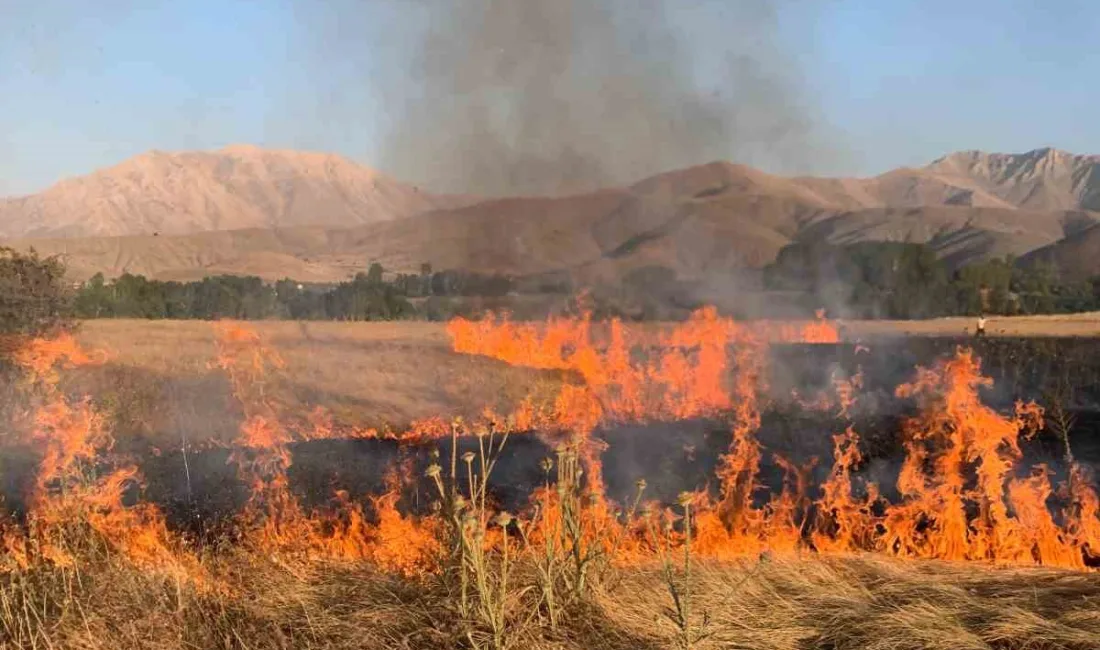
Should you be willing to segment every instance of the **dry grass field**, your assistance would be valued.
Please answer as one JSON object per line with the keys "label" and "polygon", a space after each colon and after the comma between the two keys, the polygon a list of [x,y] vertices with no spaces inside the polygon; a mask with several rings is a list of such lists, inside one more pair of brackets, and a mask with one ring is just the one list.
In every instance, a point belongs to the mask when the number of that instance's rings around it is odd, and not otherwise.
{"label": "dry grass field", "polygon": [[[441,323],[401,323],[271,322],[249,324],[275,349],[284,362],[279,389],[289,412],[306,414],[319,405],[331,412],[335,420],[347,426],[381,428],[388,425],[399,430],[414,420],[436,416],[475,416],[485,407],[508,408],[547,382],[557,382],[556,373],[513,367],[494,360],[454,353]],[[207,439],[227,442],[235,436],[238,420],[226,410],[231,394],[222,373],[209,367],[216,355],[214,326],[208,322],[101,320],[83,323],[78,339],[86,348],[107,350],[110,360],[105,366],[82,369],[76,373],[79,387],[93,394],[117,393],[120,408],[134,407],[127,436],[148,437],[154,444],[161,439],[179,440],[181,432],[193,441]]]}
{"label": "dry grass field", "polygon": [[[1093,650],[1100,646],[1100,579],[1094,574],[1044,570],[1003,570],[929,562],[917,563],[866,557],[846,559],[787,559],[696,565],[692,599],[697,612],[689,624],[695,650]],[[478,647],[461,634],[460,622],[444,603],[449,596],[434,586],[389,576],[364,565],[342,563],[289,566],[284,563],[253,560],[235,566],[237,594],[197,594],[120,565],[87,567],[78,577],[43,573],[0,587],[0,646],[15,648],[116,648],[271,649],[312,648],[425,650]],[[687,647],[673,616],[668,584],[659,567],[642,567],[621,572],[551,631],[546,625],[529,625],[509,639],[507,647],[540,650],[655,650]]]}
{"label": "dry grass field", "polygon": [[[991,336],[1058,337],[1100,337],[1100,312],[1087,313],[1004,317],[988,317],[986,325],[987,334]],[[914,321],[852,321],[846,323],[846,338],[905,335],[942,336],[957,336],[973,334],[976,322],[974,318],[953,317]]]}
{"label": "dry grass field", "polygon": [[[536,548],[508,564],[497,555],[468,571],[483,607],[461,616],[457,580],[448,574],[395,575],[376,554],[363,558],[299,556],[275,550],[257,553],[255,546],[190,548],[185,574],[146,570],[126,556],[135,549],[81,544],[80,563],[25,567],[0,577],[0,648],[456,648],[697,648],[872,650],[1093,650],[1100,647],[1100,574],[1088,571],[897,559],[876,554],[821,556],[811,552],[749,553],[737,560],[687,559],[690,552],[613,567],[587,587],[585,597],[551,620],[545,594],[532,591],[545,567]],[[485,405],[507,410],[527,395],[561,384],[557,372],[512,367],[502,362],[453,352],[442,325],[422,323],[371,324],[266,322],[252,324],[286,363],[272,384],[288,411],[305,414],[320,405],[351,426],[402,426],[415,419],[439,415],[475,416]],[[210,365],[218,351],[210,322],[102,321],[85,322],[78,337],[82,345],[109,351],[107,364],[68,371],[72,390],[89,393],[108,411],[117,447],[133,451],[177,443],[180,436],[229,444],[238,434],[242,417],[232,409],[231,382]],[[991,320],[991,334],[1087,335],[1100,333],[1100,316]],[[910,333],[958,334],[966,320],[949,319],[924,323],[848,323],[849,338]],[[387,542],[397,548],[419,544],[411,527]],[[216,589],[188,579],[197,575],[218,576]]]}
{"label": "dry grass field", "polygon": [[[493,359],[453,353],[443,324],[419,322],[386,323],[298,322],[269,321],[249,324],[273,346],[285,362],[281,389],[290,411],[305,413],[319,405],[329,410],[337,421],[352,427],[403,428],[414,420],[436,416],[474,416],[487,407],[507,412],[524,397],[561,381],[558,373],[511,366]],[[224,408],[229,394],[222,374],[208,368],[215,355],[215,331],[211,323],[192,321],[96,320],[83,323],[78,340],[88,348],[108,350],[111,360],[107,365],[77,372],[83,388],[100,395],[117,393],[120,406],[140,407],[140,413],[122,414],[127,436],[179,439],[181,433],[193,440],[231,440],[238,423]],[[1100,313],[989,319],[986,329],[991,336],[1100,336]],[[899,335],[961,336],[973,333],[974,319],[948,318],[923,321],[846,321],[841,335],[850,340]]]}

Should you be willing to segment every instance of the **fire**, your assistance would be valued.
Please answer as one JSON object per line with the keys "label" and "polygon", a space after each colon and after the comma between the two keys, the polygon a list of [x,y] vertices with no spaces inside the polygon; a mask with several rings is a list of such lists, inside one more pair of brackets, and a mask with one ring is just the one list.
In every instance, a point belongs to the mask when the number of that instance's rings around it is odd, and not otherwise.
{"label": "fire", "polygon": [[[1048,467],[1024,468],[1021,443],[1042,427],[1043,410],[1022,402],[1007,416],[990,408],[980,398],[989,383],[972,351],[964,350],[916,373],[896,394],[917,408],[901,429],[906,455],[894,486],[900,497],[889,502],[878,484],[860,478],[865,460],[851,414],[861,396],[862,373],[833,379],[833,396],[822,396],[841,422],[832,440],[831,465],[818,468],[818,460],[798,463],[768,451],[758,438],[768,377],[768,345],[777,341],[837,341],[836,326],[823,318],[804,324],[737,323],[708,307],[681,323],[661,328],[560,317],[538,326],[495,317],[476,322],[456,319],[447,326],[456,352],[559,373],[562,382],[549,393],[529,396],[508,413],[486,411],[471,424],[441,415],[416,421],[404,431],[348,430],[320,406],[298,417],[280,396],[285,362],[257,332],[240,324],[216,324],[216,357],[210,366],[227,377],[239,423],[228,460],[251,492],[238,521],[245,549],[287,562],[317,560],[370,563],[403,576],[439,573],[458,529],[462,541],[500,552],[573,554],[577,566],[598,566],[604,557],[623,564],[651,561],[671,545],[691,543],[693,553],[718,560],[769,553],[880,553],[905,558],[1084,568],[1100,554],[1100,499],[1087,469],[1069,458],[1066,481],[1054,486]],[[109,424],[90,399],[67,396],[58,384],[64,368],[99,362],[103,356],[81,350],[70,336],[48,341],[30,341],[12,356],[27,376],[28,412],[16,423],[28,430],[23,442],[37,449],[38,461],[26,525],[4,525],[0,545],[17,564],[75,565],[94,546],[135,565],[203,583],[207,570],[183,545],[153,503],[126,504],[142,483],[136,467],[114,456]],[[459,437],[477,436],[483,452],[512,434],[537,433],[559,449],[557,461],[546,460],[547,481],[517,518],[488,516],[494,503],[472,487],[492,464],[465,457],[456,475],[470,493],[451,487],[449,512],[418,513],[402,507],[414,474],[408,455],[385,476],[385,493],[361,498],[335,490],[328,506],[310,511],[293,491],[289,476],[298,442],[339,437],[387,439],[406,448],[451,439],[453,466]],[[597,433],[603,426],[706,418],[723,422],[731,435],[710,489],[682,496],[677,507],[644,502],[642,486],[633,504],[616,504],[606,493],[601,458],[606,449]],[[783,471],[782,487],[770,495],[762,477],[769,466]]]}
{"label": "fire", "polygon": [[25,372],[31,392],[28,397],[36,404],[29,419],[31,425],[30,440],[42,450],[32,493],[28,495],[27,524],[22,530],[9,526],[4,531],[3,546],[17,565],[26,566],[37,558],[59,566],[75,565],[77,552],[101,545],[144,569],[162,571],[205,588],[207,578],[195,558],[181,550],[169,532],[161,512],[152,504],[143,502],[127,508],[123,499],[128,488],[140,486],[140,475],[136,467],[125,463],[108,469],[103,475],[97,470],[114,443],[104,419],[87,397],[73,401],[59,388],[59,369],[104,362],[105,354],[85,352],[69,333],[50,340],[31,340],[13,355],[15,363]]}
{"label": "fire", "polygon": [[1100,559],[1100,498],[1093,488],[1094,483],[1090,472],[1081,465],[1073,463],[1070,468],[1070,474],[1065,491],[1068,496],[1069,505],[1065,514],[1067,522],[1067,532],[1073,545],[1085,549],[1090,557]]}
{"label": "fire", "polygon": [[90,353],[82,349],[71,333],[64,333],[53,339],[31,339],[16,350],[13,356],[15,363],[25,371],[30,382],[39,382],[45,386],[55,386],[60,378],[58,370],[103,362],[108,358],[104,351]]}
{"label": "fire", "polygon": [[[1021,455],[1020,438],[1034,432],[1041,423],[1042,410],[1034,404],[1018,404],[1015,414],[1005,418],[981,403],[977,390],[992,383],[979,374],[979,366],[971,351],[963,350],[934,370],[920,369],[914,382],[898,388],[899,395],[916,398],[924,413],[907,424],[910,452],[898,484],[904,502],[886,511],[886,538],[904,555],[960,560],[975,559],[1015,563],[1066,564],[1065,557],[1081,552],[1066,545],[1049,517],[1046,501],[1051,489],[1042,473],[1030,479],[1009,479]],[[1009,505],[1013,506],[1016,516],[1010,515]],[[975,509],[978,515],[971,517],[968,512]]]}
{"label": "fire", "polygon": [[830,475],[821,488],[821,495],[817,503],[820,513],[811,539],[814,547],[824,553],[843,553],[858,549],[874,548],[875,530],[875,518],[872,512],[873,505],[878,500],[877,487],[872,485],[862,498],[853,496],[854,486],[852,472],[862,461],[862,455],[859,449],[859,436],[850,426],[845,432],[834,436],[834,462]]}
{"label": "fire", "polygon": [[350,500],[346,492],[336,492],[333,506],[329,511],[307,513],[291,490],[288,473],[293,461],[291,446],[296,441],[331,437],[334,427],[330,414],[318,408],[305,419],[309,427],[298,433],[286,425],[286,414],[272,387],[278,383],[275,374],[286,367],[280,356],[255,331],[238,324],[219,325],[216,331],[218,353],[214,366],[226,372],[233,387],[233,393],[244,415],[229,461],[236,464],[241,479],[251,486],[250,499],[242,516],[248,543],[267,552],[278,552],[293,557],[320,557],[347,561],[372,559],[387,568],[406,575],[420,573],[432,566],[438,551],[431,521],[416,522],[401,514],[396,508],[399,492],[396,479],[390,479],[391,491],[373,500],[377,525],[370,525],[362,508]]}
{"label": "fire", "polygon": [[[580,381],[563,384],[552,405],[522,404],[511,419],[524,427],[546,431],[566,431],[591,451],[590,435],[597,427],[608,424],[710,417],[732,410],[748,429],[756,428],[756,390],[765,344],[764,329],[749,328],[718,315],[713,307],[695,312],[688,321],[665,332],[628,329],[620,320],[613,320],[604,327],[596,327],[587,313],[577,319],[553,318],[541,328],[531,324],[516,325],[505,318],[488,318],[478,323],[456,318],[447,325],[456,352],[490,357],[515,365],[572,372]],[[585,465],[595,489],[602,490],[598,455],[585,453]],[[792,330],[779,330],[772,334],[796,337]],[[731,345],[736,350],[733,359],[728,355]]]}
{"label": "fire", "polygon": [[371,543],[366,549],[366,556],[376,564],[407,576],[419,575],[433,570],[442,551],[438,522],[431,518],[418,521],[399,512],[396,506],[400,495],[394,487],[389,492],[372,500],[379,521],[371,537]]}
{"label": "fire", "polygon": [[703,308],[693,314],[689,320],[665,332],[642,329],[632,330],[617,319],[602,327],[595,326],[587,313],[578,319],[552,318],[542,327],[531,324],[514,324],[505,317],[489,317],[477,322],[456,318],[446,326],[456,352],[490,357],[514,365],[533,368],[575,371],[601,400],[610,415],[621,420],[654,417],[689,417],[728,407],[730,396],[723,376],[727,368],[729,346],[758,348],[769,342],[838,342],[835,325],[821,320],[801,327],[766,323],[747,325],[719,316],[714,308]]}
{"label": "fire", "polygon": [[[810,467],[797,467],[779,456],[772,459],[785,473],[784,489],[761,506],[759,475],[765,453],[754,435],[760,424],[759,393],[765,381],[764,352],[769,341],[836,341],[836,328],[822,319],[800,328],[737,324],[706,308],[668,332],[632,331],[614,320],[602,334],[588,318],[551,320],[543,329],[492,318],[477,323],[456,319],[448,327],[457,352],[486,356],[517,365],[574,371],[583,381],[562,386],[554,408],[546,412],[529,402],[522,404],[514,421],[542,430],[559,426],[584,438],[600,425],[631,421],[723,416],[730,424],[732,443],[718,465],[718,498],[699,494],[694,516],[697,552],[716,557],[811,549],[821,553],[884,552],[901,557],[1078,567],[1098,548],[1100,501],[1080,466],[1073,465],[1066,497],[1071,503],[1059,524],[1048,503],[1055,491],[1042,467],[1026,478],[1019,478],[1020,442],[1042,426],[1042,409],[1034,404],[1018,404],[1015,413],[1005,417],[981,403],[980,389],[989,385],[971,351],[963,350],[932,368],[919,368],[913,381],[898,388],[898,396],[916,401],[922,413],[904,426],[907,455],[896,484],[901,500],[886,504],[874,482],[857,485],[853,474],[863,461],[857,432],[851,426],[834,438],[833,468],[820,488],[810,489]],[[862,374],[834,380],[838,417],[848,418],[862,384]],[[583,455],[594,489],[602,490],[598,455]]]}

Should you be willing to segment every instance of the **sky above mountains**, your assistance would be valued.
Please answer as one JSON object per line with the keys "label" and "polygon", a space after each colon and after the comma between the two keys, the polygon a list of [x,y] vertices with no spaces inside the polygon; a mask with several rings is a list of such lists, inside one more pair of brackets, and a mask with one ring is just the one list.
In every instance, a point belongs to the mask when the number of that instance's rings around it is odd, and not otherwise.
{"label": "sky above mountains", "polygon": [[[1100,4],[1084,0],[954,0],[726,0],[554,0],[469,0],[318,0],[230,1],[104,0],[100,2],[0,0],[0,195],[35,192],[61,178],[113,164],[145,150],[214,149],[231,143],[337,152],[414,182],[468,184],[490,191],[525,189],[541,174],[567,187],[573,169],[603,181],[722,156],[779,173],[869,175],[902,165],[920,165],[952,150],[1023,151],[1046,145],[1077,152],[1100,152],[1100,125],[1093,117],[1100,93],[1090,74],[1100,63]],[[459,161],[471,162],[472,173],[449,176]],[[526,173],[496,183],[503,169]],[[470,159],[486,141],[484,159]]]}

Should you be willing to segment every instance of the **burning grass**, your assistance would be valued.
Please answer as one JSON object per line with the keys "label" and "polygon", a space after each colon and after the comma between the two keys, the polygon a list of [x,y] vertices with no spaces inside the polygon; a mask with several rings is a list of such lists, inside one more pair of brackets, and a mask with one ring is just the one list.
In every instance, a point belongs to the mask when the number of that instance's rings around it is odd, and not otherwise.
{"label": "burning grass", "polygon": [[[565,318],[537,326],[498,320],[452,322],[448,329],[456,351],[563,374],[506,411],[488,404],[477,417],[425,418],[404,431],[339,426],[331,412],[310,409],[306,418],[273,387],[287,366],[279,350],[254,330],[235,324],[218,325],[211,368],[225,377],[238,425],[226,458],[248,495],[231,528],[214,538],[197,540],[171,528],[158,505],[140,498],[141,473],[115,446],[105,418],[93,402],[60,389],[66,367],[106,362],[68,340],[28,342],[14,358],[26,377],[16,390],[11,441],[39,457],[22,518],[13,509],[0,535],[6,561],[0,584],[0,642],[17,647],[395,647],[1100,648],[1100,576],[1091,571],[1100,548],[1100,504],[1089,469],[1067,453],[1064,481],[1024,464],[1020,444],[1042,424],[1043,409],[1023,402],[1010,414],[999,413],[980,401],[981,365],[968,349],[921,369],[896,392],[914,408],[901,430],[906,458],[891,486],[881,486],[858,474],[865,460],[849,411],[860,398],[860,376],[835,378],[835,394],[818,405],[837,414],[832,465],[823,482],[815,485],[813,466],[770,452],[757,437],[768,375],[765,351],[771,341],[835,341],[836,330],[824,319],[801,326],[745,326],[703,309],[686,323],[662,331]],[[610,451],[595,433],[600,427],[693,419],[722,421],[731,434],[710,486],[683,492],[673,503],[652,499],[641,479],[633,496],[620,502],[606,491],[603,463]],[[405,448],[436,448],[422,477],[401,453],[386,470],[384,491],[361,500],[337,490],[325,506],[308,506],[290,485],[294,443],[348,435]],[[542,462],[543,480],[520,509],[505,513],[489,485],[507,447],[519,436],[538,436],[555,451]],[[766,461],[784,473],[781,489],[769,493],[761,476]]]}

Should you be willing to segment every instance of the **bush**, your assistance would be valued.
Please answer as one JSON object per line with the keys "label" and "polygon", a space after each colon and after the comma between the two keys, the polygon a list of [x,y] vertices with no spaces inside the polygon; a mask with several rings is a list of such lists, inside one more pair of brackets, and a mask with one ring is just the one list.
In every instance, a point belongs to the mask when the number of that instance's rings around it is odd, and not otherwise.
{"label": "bush", "polygon": [[72,327],[72,294],[64,279],[66,266],[55,256],[42,258],[32,249],[26,254],[7,247],[0,247],[0,334],[32,336],[38,336]]}

